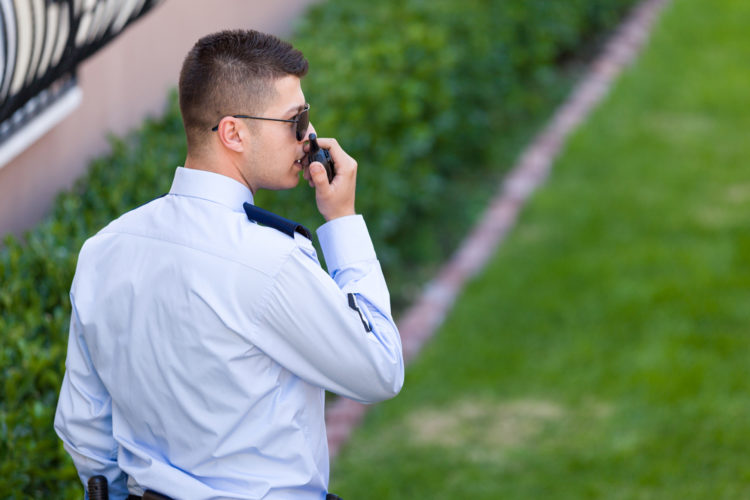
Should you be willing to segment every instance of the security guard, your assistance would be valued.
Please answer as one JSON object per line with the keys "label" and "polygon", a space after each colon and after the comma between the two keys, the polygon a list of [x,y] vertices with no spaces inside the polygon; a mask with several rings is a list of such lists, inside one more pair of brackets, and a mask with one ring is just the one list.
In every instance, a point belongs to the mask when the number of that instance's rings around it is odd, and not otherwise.
{"label": "security guard", "polygon": [[[307,71],[307,62],[298,50],[272,36],[252,31],[225,31],[201,38],[185,58],[179,79],[180,105],[189,147],[184,167],[177,167],[170,193],[118,218],[83,244],[71,290],[72,311],[66,367],[54,427],[72,457],[84,486],[91,476],[106,476],[111,498],[138,497],[147,489],[178,499],[325,499],[330,470],[323,413],[325,390],[368,404],[396,396],[403,384],[404,370],[400,337],[391,315],[388,290],[363,218],[354,209],[357,163],[332,139],[319,139],[320,146],[329,151],[336,169],[331,183],[319,162],[308,163],[309,112],[299,80]],[[260,189],[290,189],[298,183],[300,171],[315,191],[317,207],[326,221],[317,232],[330,275],[322,271],[307,229],[253,205],[254,193]]]}

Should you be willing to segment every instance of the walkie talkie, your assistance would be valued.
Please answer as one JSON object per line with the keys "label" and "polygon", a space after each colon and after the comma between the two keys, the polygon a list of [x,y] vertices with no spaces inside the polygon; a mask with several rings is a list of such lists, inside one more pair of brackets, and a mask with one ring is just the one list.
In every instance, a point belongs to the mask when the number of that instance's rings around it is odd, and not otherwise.
{"label": "walkie talkie", "polygon": [[334,163],[328,150],[321,148],[318,143],[316,134],[312,133],[309,135],[310,145],[310,150],[308,158],[310,164],[316,161],[321,163],[325,168],[328,178],[329,183],[331,182],[335,174],[334,167]]}

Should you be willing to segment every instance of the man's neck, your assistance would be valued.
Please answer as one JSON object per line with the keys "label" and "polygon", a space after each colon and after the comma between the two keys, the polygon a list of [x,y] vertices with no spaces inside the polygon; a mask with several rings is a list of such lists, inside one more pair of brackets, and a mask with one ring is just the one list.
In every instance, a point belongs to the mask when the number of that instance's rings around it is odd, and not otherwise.
{"label": "man's neck", "polygon": [[202,158],[198,158],[188,155],[183,166],[187,168],[212,172],[231,178],[243,184],[249,188],[254,195],[255,191],[248,181],[242,174],[241,170],[231,162],[221,161],[214,161]]}

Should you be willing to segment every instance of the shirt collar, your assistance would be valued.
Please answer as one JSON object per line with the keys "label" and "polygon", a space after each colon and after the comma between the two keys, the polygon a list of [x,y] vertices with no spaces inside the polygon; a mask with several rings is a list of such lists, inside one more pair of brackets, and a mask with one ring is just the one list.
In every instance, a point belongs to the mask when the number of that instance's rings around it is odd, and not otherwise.
{"label": "shirt collar", "polygon": [[241,183],[227,176],[207,171],[182,167],[177,167],[169,194],[193,197],[218,203],[227,207],[234,211],[243,212],[243,202],[253,203],[253,195],[249,188]]}

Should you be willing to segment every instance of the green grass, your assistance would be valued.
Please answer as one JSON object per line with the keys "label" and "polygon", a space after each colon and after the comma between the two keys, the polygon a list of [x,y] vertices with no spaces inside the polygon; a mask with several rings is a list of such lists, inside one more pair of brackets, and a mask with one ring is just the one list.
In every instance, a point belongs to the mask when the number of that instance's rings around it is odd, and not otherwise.
{"label": "green grass", "polygon": [[375,407],[334,464],[330,489],[347,498],[365,499],[628,498],[750,498],[750,223],[750,140],[750,39],[746,35],[750,4],[744,0],[713,2],[681,0],[669,4],[640,60],[624,74],[603,105],[573,137],[547,183],[525,209],[517,227],[479,278],[470,283],[443,327],[408,371],[404,391],[395,400]]}

